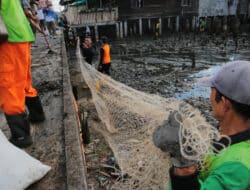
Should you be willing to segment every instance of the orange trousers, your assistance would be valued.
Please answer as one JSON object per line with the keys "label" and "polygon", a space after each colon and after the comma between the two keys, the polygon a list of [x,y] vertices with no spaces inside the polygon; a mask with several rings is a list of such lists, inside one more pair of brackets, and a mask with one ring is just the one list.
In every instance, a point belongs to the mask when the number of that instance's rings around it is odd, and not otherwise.
{"label": "orange trousers", "polygon": [[9,115],[13,115],[23,113],[25,112],[25,97],[34,97],[38,96],[37,91],[32,87],[31,66],[31,59],[30,42],[18,43],[14,43],[7,42],[0,44],[0,109],[5,113]]}

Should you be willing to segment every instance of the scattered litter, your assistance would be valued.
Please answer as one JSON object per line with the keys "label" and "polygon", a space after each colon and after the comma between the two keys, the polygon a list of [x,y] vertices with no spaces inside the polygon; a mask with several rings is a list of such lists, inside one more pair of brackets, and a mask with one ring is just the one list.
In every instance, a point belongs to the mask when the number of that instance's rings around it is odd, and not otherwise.
{"label": "scattered litter", "polygon": [[107,177],[103,176],[99,176],[98,179],[99,182],[101,187],[105,186],[108,182]]}
{"label": "scattered litter", "polygon": [[111,177],[112,176],[107,173],[102,171],[99,171],[99,173],[107,177]]}

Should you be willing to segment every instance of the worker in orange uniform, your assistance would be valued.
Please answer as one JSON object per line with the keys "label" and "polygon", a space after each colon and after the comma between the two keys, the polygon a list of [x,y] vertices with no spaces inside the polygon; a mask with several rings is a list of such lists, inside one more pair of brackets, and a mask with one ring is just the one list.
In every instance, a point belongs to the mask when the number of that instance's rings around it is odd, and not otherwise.
{"label": "worker in orange uniform", "polygon": [[102,37],[101,41],[102,45],[100,49],[100,60],[98,70],[103,73],[109,75],[110,75],[110,70],[109,72],[111,64],[110,50],[110,46],[107,41],[108,41],[107,37]]}
{"label": "worker in orange uniform", "polygon": [[[0,46],[0,108],[5,114],[6,119],[11,132],[10,142],[21,148],[26,147],[32,144],[32,138],[30,134],[30,122],[40,122],[46,119],[44,113],[37,91],[32,86],[31,69],[31,54],[30,50],[31,42],[35,40],[35,38],[29,23],[20,4],[20,0],[0,0],[0,14],[8,32],[8,40],[1,43]],[[29,111],[29,115],[26,113],[25,104],[27,105]]]}

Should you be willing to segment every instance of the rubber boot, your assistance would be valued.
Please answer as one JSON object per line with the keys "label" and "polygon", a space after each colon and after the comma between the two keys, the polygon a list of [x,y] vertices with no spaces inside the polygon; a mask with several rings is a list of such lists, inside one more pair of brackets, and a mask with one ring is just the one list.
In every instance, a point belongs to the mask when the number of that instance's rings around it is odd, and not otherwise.
{"label": "rubber boot", "polygon": [[28,108],[29,112],[29,118],[30,122],[35,123],[41,122],[45,120],[45,116],[42,106],[39,96],[35,96],[37,97],[26,97],[25,99],[25,103]]}
{"label": "rubber boot", "polygon": [[16,146],[20,148],[24,148],[29,146],[33,143],[32,138],[30,134],[30,126],[28,118],[26,113],[22,113],[22,114],[13,115],[9,115],[5,114],[6,119],[8,124],[10,128],[11,134],[10,142]]}

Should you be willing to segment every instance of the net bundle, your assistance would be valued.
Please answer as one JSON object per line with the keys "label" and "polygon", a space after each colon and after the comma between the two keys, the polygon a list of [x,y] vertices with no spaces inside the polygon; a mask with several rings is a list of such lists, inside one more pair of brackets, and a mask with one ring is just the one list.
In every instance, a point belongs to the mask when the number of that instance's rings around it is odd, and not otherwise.
{"label": "net bundle", "polygon": [[159,190],[168,189],[168,172],[170,165],[169,155],[163,152],[154,146],[152,140],[152,134],[155,128],[161,125],[167,119],[170,112],[174,111],[178,111],[181,115],[183,119],[181,126],[180,134],[181,150],[182,154],[189,158],[191,157],[190,150],[194,152],[192,160],[201,161],[208,152],[212,139],[218,139],[219,135],[217,131],[209,125],[199,111],[190,105],[181,100],[175,99],[167,99],[159,96],[138,91],[114,80],[108,76],[97,71],[93,66],[86,63],[80,54],[80,49],[76,52],[80,63],[81,72],[84,78],[91,91],[93,99],[98,115],[105,127],[100,130],[113,151],[120,168],[123,174],[128,174],[127,178],[118,180],[112,187],[112,189],[123,190],[141,189],[143,190],[152,189]]}

